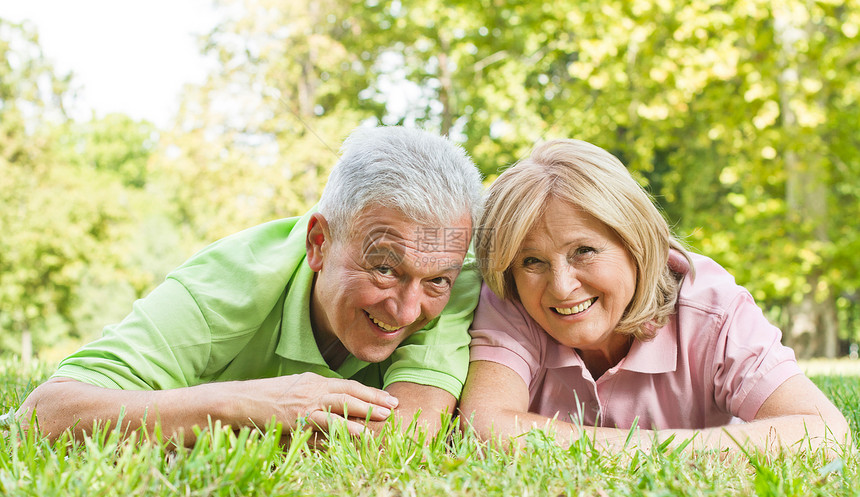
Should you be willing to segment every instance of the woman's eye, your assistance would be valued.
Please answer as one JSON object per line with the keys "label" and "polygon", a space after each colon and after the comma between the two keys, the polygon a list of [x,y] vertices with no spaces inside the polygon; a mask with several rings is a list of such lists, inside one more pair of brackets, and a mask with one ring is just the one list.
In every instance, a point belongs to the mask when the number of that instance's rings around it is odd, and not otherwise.
{"label": "woman's eye", "polygon": [[534,257],[525,257],[522,261],[522,265],[525,267],[533,266],[542,262],[538,259]]}
{"label": "woman's eye", "polygon": [[587,246],[580,246],[573,251],[569,257],[569,263],[582,263],[590,261],[599,251],[593,247]]}

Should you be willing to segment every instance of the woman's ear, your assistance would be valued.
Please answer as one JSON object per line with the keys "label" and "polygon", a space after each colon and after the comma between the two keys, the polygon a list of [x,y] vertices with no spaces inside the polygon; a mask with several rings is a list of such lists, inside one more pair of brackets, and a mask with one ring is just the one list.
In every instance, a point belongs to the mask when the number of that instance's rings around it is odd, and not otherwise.
{"label": "woman's ear", "polygon": [[311,269],[316,272],[322,269],[324,256],[330,245],[330,233],[327,221],[323,215],[319,213],[312,214],[308,224],[306,242],[307,261]]}

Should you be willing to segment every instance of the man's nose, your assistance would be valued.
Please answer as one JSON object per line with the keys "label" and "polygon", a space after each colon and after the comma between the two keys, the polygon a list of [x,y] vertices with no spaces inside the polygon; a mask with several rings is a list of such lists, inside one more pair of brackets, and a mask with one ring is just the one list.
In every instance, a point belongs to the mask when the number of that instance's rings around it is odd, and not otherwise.
{"label": "man's nose", "polygon": [[417,320],[421,316],[422,292],[420,282],[416,281],[403,285],[396,294],[390,300],[392,309],[389,310],[397,320],[397,325],[404,326],[411,324]]}

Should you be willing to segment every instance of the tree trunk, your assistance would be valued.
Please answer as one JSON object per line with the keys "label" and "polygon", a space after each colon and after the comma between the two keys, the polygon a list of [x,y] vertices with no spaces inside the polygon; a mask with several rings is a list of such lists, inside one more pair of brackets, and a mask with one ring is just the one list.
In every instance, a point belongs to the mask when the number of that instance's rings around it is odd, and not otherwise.
{"label": "tree trunk", "polygon": [[[318,59],[317,43],[313,36],[307,36],[307,53],[299,55],[301,71],[297,85],[297,93],[299,106],[297,116],[308,133],[315,135],[317,131],[313,129],[318,90],[320,83],[317,67]],[[318,163],[309,163],[304,171],[304,175],[306,183],[303,193],[304,202],[308,205],[312,205],[319,199],[319,183],[323,180]],[[322,15],[319,2],[309,2],[308,7],[308,12],[314,32],[321,23]]]}
{"label": "tree trunk", "polygon": [[442,105],[442,120],[440,132],[444,136],[448,136],[453,126],[453,112],[451,98],[453,91],[453,80],[450,66],[449,68],[448,52],[450,49],[450,45],[446,39],[440,37],[440,51],[437,55],[440,73],[439,78],[440,83],[439,96],[439,100]]}
{"label": "tree trunk", "polygon": [[[780,50],[779,56],[781,71],[777,78],[782,128],[787,139],[783,156],[786,178],[787,232],[796,246],[801,247],[811,242],[818,242],[822,246],[830,243],[828,233],[827,192],[823,177],[825,162],[823,155],[814,144],[806,143],[802,138],[800,126],[791,104],[793,100],[805,98],[799,90],[799,83],[801,76],[807,68],[795,47],[797,40],[810,37],[815,26],[808,25],[803,28],[791,25],[790,16],[777,9],[775,13],[775,28]],[[827,290],[819,291],[822,271],[818,268],[814,268],[807,277],[809,291],[804,291],[800,301],[790,304],[788,310],[789,321],[784,339],[785,343],[793,347],[798,357],[836,357],[838,350],[838,324],[835,299]],[[800,143],[804,143],[801,158],[794,148]]]}
{"label": "tree trunk", "polygon": [[[838,322],[835,301],[833,297],[817,301],[812,293],[808,293],[800,302],[790,305],[788,315],[789,319],[784,342],[793,348],[798,358],[804,359],[818,357],[835,358],[839,355]],[[818,279],[813,277],[810,282],[813,283]]]}
{"label": "tree trunk", "polygon": [[25,330],[22,332],[21,343],[21,358],[22,364],[24,368],[28,368],[30,366],[33,356],[33,351],[32,336],[30,330]]}

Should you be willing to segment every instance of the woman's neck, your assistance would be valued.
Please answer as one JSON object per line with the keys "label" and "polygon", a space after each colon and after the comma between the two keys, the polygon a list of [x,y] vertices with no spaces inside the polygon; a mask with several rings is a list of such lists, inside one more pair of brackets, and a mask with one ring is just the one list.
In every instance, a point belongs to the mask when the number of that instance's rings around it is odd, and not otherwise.
{"label": "woman's neck", "polygon": [[631,335],[614,335],[613,338],[605,348],[591,349],[575,349],[583,361],[586,367],[595,381],[607,371],[618,364],[626,356],[630,349],[634,337]]}

